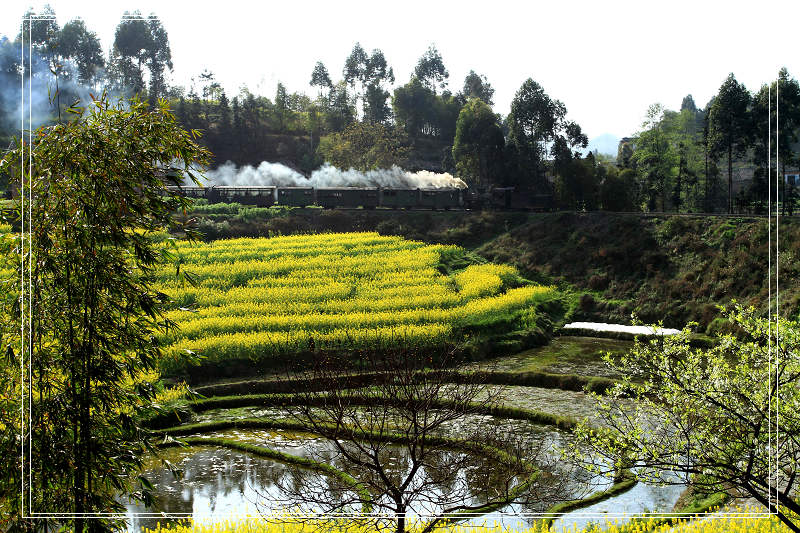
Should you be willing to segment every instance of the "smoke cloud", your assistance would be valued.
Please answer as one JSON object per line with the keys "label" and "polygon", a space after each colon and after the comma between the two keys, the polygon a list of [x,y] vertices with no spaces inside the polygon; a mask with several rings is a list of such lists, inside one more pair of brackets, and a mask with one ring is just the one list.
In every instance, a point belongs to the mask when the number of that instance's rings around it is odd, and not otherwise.
{"label": "smoke cloud", "polygon": [[[91,103],[91,94],[97,95],[101,92],[78,82],[78,69],[72,61],[62,61],[58,79],[51,73],[48,61],[34,49],[32,56],[25,50],[25,57],[20,59],[21,47],[20,42],[12,42],[5,36],[0,36],[0,131],[19,136],[24,121],[24,129],[35,129],[42,125],[51,123],[58,118],[58,103],[63,107],[72,104],[77,100],[82,107]],[[109,100],[119,100],[122,96],[115,93],[109,93]],[[102,76],[102,72],[98,72],[96,76]],[[24,59],[24,73],[22,63]]]}
{"label": "smoke cloud", "polygon": [[204,171],[205,179],[201,179],[205,185],[238,186],[318,187],[376,187],[406,189],[423,188],[467,188],[467,184],[462,180],[454,177],[448,173],[436,173],[428,171],[411,172],[394,165],[389,169],[372,170],[363,172],[353,169],[341,170],[327,163],[313,172],[309,178],[286,166],[278,163],[263,162],[257,167],[247,165],[239,168],[233,163],[229,161],[215,169]]}

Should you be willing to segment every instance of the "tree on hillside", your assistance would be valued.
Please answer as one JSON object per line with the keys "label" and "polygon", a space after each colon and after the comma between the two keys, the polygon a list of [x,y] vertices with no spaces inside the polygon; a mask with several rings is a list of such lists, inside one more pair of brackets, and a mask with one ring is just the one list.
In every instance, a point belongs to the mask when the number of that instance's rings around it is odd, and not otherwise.
{"label": "tree on hillside", "polygon": [[709,120],[709,136],[712,152],[716,160],[723,155],[727,156],[728,176],[728,202],[727,209],[729,213],[733,212],[733,159],[742,156],[748,146],[748,139],[751,129],[751,121],[748,112],[750,101],[750,95],[744,86],[736,80],[732,72],[722,85],[708,112]]}
{"label": "tree on hillside", "polygon": [[[366,52],[361,46],[359,42],[356,42],[350,54],[347,58],[343,70],[343,76],[344,82],[348,85],[355,96],[356,110],[358,100],[363,98],[363,93],[366,77],[369,70],[369,57]],[[361,86],[361,91],[356,90],[359,83]]]}
{"label": "tree on hillside", "polygon": [[555,177],[556,191],[560,193],[565,205],[577,210],[593,210],[597,208],[598,202],[597,194],[599,182],[602,178],[598,174],[600,168],[597,164],[594,153],[590,152],[583,159],[579,150],[588,146],[588,139],[577,123],[565,121],[561,127],[562,132],[554,137],[550,151],[553,162],[552,166]]}
{"label": "tree on hillside", "polygon": [[691,161],[690,157],[692,145],[681,140],[678,143],[677,151],[678,169],[675,175],[672,190],[671,203],[677,213],[685,203],[683,198],[688,197],[688,193],[684,194],[684,188],[689,189],[693,187],[697,182],[697,178],[696,174],[690,165]]}
{"label": "tree on hillside", "polygon": [[723,314],[739,334],[723,336],[711,349],[692,348],[688,327],[680,335],[637,343],[628,354],[605,358],[620,373],[621,381],[606,397],[597,397],[603,425],[594,427],[583,424],[577,430],[579,446],[589,445],[590,467],[597,470],[600,456],[608,464],[623,468],[636,465],[634,473],[641,481],[690,484],[701,493],[710,494],[729,491],[758,500],[793,531],[800,532],[800,504],[795,500],[800,458],[800,355],[800,323],[781,319],[777,325],[755,315],[755,310],[736,306]]}
{"label": "tree on hillside", "polygon": [[695,113],[698,111],[695,103],[691,94],[688,94],[682,101],[680,110],[683,111],[685,110],[691,113]]}
{"label": "tree on hillside", "polygon": [[404,138],[398,131],[390,129],[380,123],[354,122],[343,131],[323,137],[319,144],[318,151],[325,161],[337,167],[345,170],[351,168],[364,171],[385,168],[389,168],[394,165],[403,166],[408,156],[408,149]]}
{"label": "tree on hillside", "polygon": [[634,147],[634,139],[630,138],[624,138],[619,141],[616,163],[621,169],[635,169],[635,159],[633,159]]}
{"label": "tree on hillside", "polygon": [[[19,117],[13,112],[21,102],[16,91],[5,90],[0,92],[0,146],[8,147],[11,137],[19,133]],[[19,48],[3,35],[0,39],[0,86],[7,87],[17,87],[19,83],[19,69],[20,65]]]}
{"label": "tree on hillside", "polygon": [[463,106],[461,98],[457,95],[452,95],[449,91],[445,90],[441,95],[435,95],[433,101],[433,114],[432,118],[433,134],[448,145],[452,144],[455,136],[458,117]]}
{"label": "tree on hillside", "polygon": [[676,166],[677,160],[675,152],[671,143],[671,133],[669,129],[669,123],[664,121],[664,107],[660,104],[653,104],[648,109],[646,117],[636,141],[636,149],[633,155],[642,186],[641,192],[648,211],[654,211],[657,207],[660,199],[661,212],[666,211],[666,202],[668,194],[668,189],[673,177],[673,171]]}
{"label": "tree on hillside", "polygon": [[449,74],[444,65],[443,60],[441,55],[434,45],[430,45],[426,51],[420,58],[414,70],[414,76],[426,87],[436,93],[437,88],[443,89],[446,87]]}
{"label": "tree on hillside", "polygon": [[535,184],[540,185],[543,181],[544,168],[542,163],[545,158],[546,144],[553,136],[557,119],[556,114],[561,114],[564,107],[558,107],[547,95],[539,84],[529,78],[516,93],[511,105],[511,111],[508,118],[509,128],[509,143],[515,145],[522,173],[532,178]]}
{"label": "tree on hillside", "polygon": [[554,190],[559,204],[564,208],[579,211],[589,211],[596,210],[600,203],[600,184],[605,175],[605,169],[597,163],[593,152],[589,152],[584,159],[572,153],[564,144],[563,139],[557,137],[554,151],[556,158],[554,164],[556,175]]}
{"label": "tree on hillside", "polygon": [[153,46],[153,40],[146,20],[142,19],[139,10],[132,13],[126,11],[115,31],[115,37],[111,53],[110,70],[109,74],[114,88],[122,92],[126,92],[130,94],[138,94],[144,91],[145,85],[143,68],[146,63],[148,55]]}
{"label": "tree on hillside", "polygon": [[391,111],[388,102],[390,95],[389,91],[385,88],[385,84],[393,84],[395,80],[393,70],[387,63],[382,51],[375,49],[369,58],[364,78],[363,106],[364,120],[376,123],[383,123],[388,121],[391,115]]}
{"label": "tree on hillside", "polygon": [[[281,504],[300,509],[302,515],[347,513],[347,523],[334,522],[341,529],[367,527],[371,530],[415,531],[430,533],[458,512],[478,512],[513,501],[549,504],[564,499],[565,476],[553,475],[554,457],[549,458],[544,440],[516,436],[511,429],[488,425],[471,417],[483,413],[495,403],[498,391],[467,377],[457,383],[449,382],[443,370],[451,356],[436,356],[440,362],[414,351],[399,350],[358,354],[360,368],[375,377],[370,387],[363,388],[363,376],[347,370],[349,362],[335,357],[316,357],[311,369],[299,369],[299,374],[320,386],[299,390],[299,399],[285,408],[289,419],[298,424],[306,431],[321,437],[331,445],[311,451],[311,458],[350,473],[365,490],[357,492],[350,487],[331,486],[334,480],[306,475],[301,483],[279,481]],[[428,514],[414,525],[409,518],[413,512]]]}
{"label": "tree on hillside", "polygon": [[[166,296],[152,289],[156,269],[167,257],[167,248],[156,248],[151,235],[173,225],[173,212],[188,202],[165,186],[183,182],[186,167],[207,164],[209,154],[175,123],[165,101],[154,110],[139,102],[116,106],[101,98],[85,110],[76,109],[73,120],[37,130],[25,152],[24,170],[21,166],[21,146],[18,142],[0,161],[0,171],[8,173],[34,201],[25,207],[31,218],[25,221],[26,247],[32,247],[21,265],[20,253],[3,254],[21,246],[18,238],[0,252],[0,261],[15,260],[10,284],[6,273],[1,280],[0,323],[4,324],[0,341],[3,375],[18,378],[3,385],[3,392],[13,389],[16,394],[0,394],[0,451],[7,460],[0,469],[0,510],[7,530],[107,531],[121,527],[118,519],[87,519],[85,515],[125,511],[117,499],[121,493],[149,502],[149,484],[139,476],[142,455],[151,447],[137,417],[153,410],[153,372],[161,353],[156,334],[175,325],[165,318]],[[31,511],[66,515],[28,521]],[[23,299],[19,297],[19,272],[30,282]],[[18,439],[24,426],[28,438]],[[18,376],[23,361],[27,371]]]}
{"label": "tree on hillside", "polygon": [[[12,84],[3,86],[2,94],[11,93],[18,84],[19,76],[24,76],[26,84],[30,84],[32,94],[55,95],[60,94],[59,80],[65,80],[69,73],[64,67],[59,51],[59,43],[60,29],[55,18],[55,12],[48,4],[38,13],[29,8],[23,18],[19,33],[14,43],[15,64],[25,67],[22,72],[15,71],[11,74]],[[36,123],[41,123],[55,118],[53,103],[59,103],[58,95],[52,102],[46,99],[38,105],[34,104],[31,109]],[[19,106],[19,94],[8,100],[15,100],[13,110]],[[18,132],[18,123],[13,126],[13,131]],[[26,46],[22,46],[23,34]]]}
{"label": "tree on hillside", "polygon": [[586,147],[588,140],[577,124],[566,120],[566,108],[562,102],[551,99],[537,82],[529,78],[520,88],[512,101],[508,122],[509,128],[508,143],[514,145],[517,154],[520,175],[525,176],[527,181],[535,187],[542,188],[546,187],[544,162],[548,155],[561,157],[572,151],[577,147]]}
{"label": "tree on hillside", "polygon": [[503,151],[505,142],[502,131],[496,117],[492,112],[489,106],[478,98],[472,98],[461,110],[458,117],[452,153],[459,176],[472,186],[485,187],[495,182],[501,170]]}
{"label": "tree on hillside", "polygon": [[782,214],[786,214],[787,207],[791,205],[791,186],[788,190],[785,176],[787,166],[791,167],[800,163],[800,155],[794,150],[798,139],[798,131],[800,127],[800,85],[796,79],[790,77],[785,67],[780,70],[777,82],[771,85],[776,99],[775,110],[776,115],[773,123],[776,125],[777,131],[776,149],[779,160],[778,164],[780,173],[780,191]]}
{"label": "tree on hillside", "polygon": [[392,103],[396,122],[414,142],[423,136],[438,139],[450,145],[455,135],[456,124],[462,104],[460,97],[452,95],[448,90],[439,95],[423,85],[415,76],[408,83],[395,89]]}
{"label": "tree on hillside", "polygon": [[424,85],[418,78],[412,77],[408,83],[394,90],[393,107],[396,121],[405,131],[410,138],[414,139],[420,135],[433,133],[431,127],[435,98],[435,93]]}
{"label": "tree on hillside", "polygon": [[331,91],[333,87],[333,84],[327,69],[321,61],[318,61],[315,66],[311,77],[310,86],[317,87],[319,92],[318,97],[322,98],[324,96],[329,97]]}
{"label": "tree on hillside", "polygon": [[493,106],[493,96],[495,91],[484,75],[478,75],[472,69],[465,78],[463,88],[461,93],[465,101],[471,98],[478,98],[491,107]]}
{"label": "tree on hillside", "polygon": [[218,134],[227,142],[227,138],[231,135],[231,110],[227,96],[224,90],[222,90],[218,101],[216,113],[217,125]]}
{"label": "tree on hillside", "polygon": [[63,26],[59,35],[59,53],[64,59],[73,61],[77,69],[78,81],[88,85],[95,85],[101,72],[105,65],[102,49],[96,33],[88,31],[82,19],[74,19]]}
{"label": "tree on hillside", "polygon": [[382,51],[378,49],[373,50],[369,56],[360,44],[356,43],[345,63],[343,71],[344,80],[355,92],[357,82],[361,89],[356,92],[356,100],[361,99],[365,120],[372,122],[384,122],[388,117],[388,103],[389,93],[383,88],[384,83],[394,83],[394,71],[389,67]]}
{"label": "tree on hillside", "polygon": [[[30,9],[24,15],[20,33],[16,36],[16,42],[21,43],[24,35],[25,42],[30,44],[34,54],[39,54],[46,62],[49,69],[55,68],[55,60],[58,53],[60,28],[57,23],[55,13],[50,5],[46,4],[41,12],[37,13]],[[23,48],[22,52],[25,56],[25,65],[32,65],[28,50]]]}
{"label": "tree on hillside", "polygon": [[275,115],[277,122],[277,130],[284,133],[288,116],[290,111],[288,103],[288,97],[286,89],[282,83],[278,82],[276,90],[274,109]]}
{"label": "tree on hillside", "polygon": [[721,205],[721,195],[720,172],[717,163],[718,159],[713,149],[713,145],[710,126],[709,112],[716,98],[715,95],[708,103],[705,108],[703,119],[701,139],[704,159],[704,180],[702,206],[704,212],[714,212]]}
{"label": "tree on hillside", "polygon": [[636,200],[638,196],[637,191],[637,181],[635,171],[626,167],[617,173],[611,170],[608,171],[600,186],[600,201],[601,209],[608,211],[625,212],[637,211],[638,207]]}
{"label": "tree on hillside", "polygon": [[366,88],[363,100],[364,121],[375,123],[384,123],[388,122],[391,116],[391,110],[388,104],[388,100],[390,95],[388,91],[384,90],[379,84],[371,83]]}
{"label": "tree on hillside", "polygon": [[368,62],[369,58],[365,50],[361,47],[360,43],[356,42],[350,54],[346,60],[343,70],[343,75],[344,81],[354,89],[357,82],[361,81],[364,77],[368,68]]}
{"label": "tree on hillside", "polygon": [[[800,85],[794,78],[790,79],[788,72],[784,67],[779,73],[778,80],[768,85],[764,84],[753,97],[750,110],[752,125],[750,143],[753,149],[751,162],[755,167],[753,181],[749,193],[757,209],[763,211],[768,201],[768,169],[772,168],[774,172],[780,171],[781,176],[785,174],[786,168],[797,165],[800,159],[794,149],[798,139],[797,135],[800,128]],[[791,187],[788,191],[785,180],[781,180],[780,198],[790,196]],[[780,168],[776,168],[775,159],[778,155]],[[785,210],[791,203],[785,202],[782,206]],[[771,144],[772,154],[767,155]],[[768,134],[772,125],[772,137]]]}
{"label": "tree on hillside", "polygon": [[356,105],[355,100],[348,91],[346,83],[343,81],[336,84],[331,92],[330,101],[330,107],[326,116],[327,130],[333,132],[339,132],[343,130],[354,121],[356,120]]}
{"label": "tree on hillside", "polygon": [[149,80],[148,95],[151,106],[155,106],[158,98],[164,96],[166,89],[164,69],[172,70],[171,52],[166,31],[158,18],[153,14],[146,18],[142,17],[141,12],[137,10],[132,13],[126,11],[116,29],[109,67],[112,86],[121,92],[131,94],[139,94],[145,91],[146,86],[144,77],[145,67],[149,72]]}
{"label": "tree on hillside", "polygon": [[674,125],[672,129],[674,133],[673,146],[677,146],[678,166],[673,194],[673,207],[678,210],[685,205],[688,211],[693,208],[702,210],[702,197],[699,190],[699,178],[702,173],[703,166],[702,143],[702,129],[704,112],[696,109],[693,100],[689,94],[684,100],[680,112],[674,116]]}
{"label": "tree on hillside", "polygon": [[171,73],[173,66],[167,33],[160,21],[154,14],[151,14],[148,20],[148,28],[150,32],[152,45],[147,54],[147,67],[149,71],[149,82],[148,95],[150,106],[155,107],[158,100],[166,95],[167,86],[165,76],[165,70],[168,69]]}

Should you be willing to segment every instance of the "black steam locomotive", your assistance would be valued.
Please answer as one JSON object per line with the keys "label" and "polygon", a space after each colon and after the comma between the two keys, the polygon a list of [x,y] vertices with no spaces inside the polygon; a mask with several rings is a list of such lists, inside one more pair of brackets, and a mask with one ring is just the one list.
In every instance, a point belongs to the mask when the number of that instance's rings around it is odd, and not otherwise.
{"label": "black steam locomotive", "polygon": [[257,186],[216,186],[206,187],[168,187],[188,197],[205,199],[210,203],[235,203],[265,207],[276,205],[296,207],[318,206],[325,208],[356,208],[373,209],[377,208],[445,210],[456,209],[521,209],[542,211],[553,209],[553,196],[548,194],[525,194],[517,192],[512,188],[497,188],[474,191],[469,189],[447,188],[422,188],[412,189],[345,187],[328,188]]}

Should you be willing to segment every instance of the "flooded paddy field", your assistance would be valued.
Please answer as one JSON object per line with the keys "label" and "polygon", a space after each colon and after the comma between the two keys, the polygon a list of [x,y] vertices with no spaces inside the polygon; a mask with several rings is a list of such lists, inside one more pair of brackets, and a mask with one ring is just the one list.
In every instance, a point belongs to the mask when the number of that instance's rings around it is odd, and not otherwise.
{"label": "flooded paddy field", "polygon": [[[336,482],[319,472],[219,446],[198,446],[162,449],[159,458],[149,458],[143,473],[154,483],[156,503],[149,509],[137,504],[127,503],[128,531],[137,532],[144,528],[154,528],[177,519],[156,516],[159,512],[190,518],[198,522],[215,522],[235,517],[276,515],[283,509],[298,509],[293,495],[299,491],[333,498],[352,499]],[[233,439],[323,461],[359,479],[366,475],[338,458],[330,442],[310,435],[285,431],[231,430],[206,435],[210,437]],[[552,503],[552,498],[567,499],[584,497],[587,480],[583,472],[563,470],[560,476],[549,476],[520,497],[526,501],[526,509],[544,512]],[[485,502],[487,492],[504,490],[502,486],[496,486],[492,469],[482,457],[469,457],[458,473],[459,485],[465,488],[464,500],[472,505]],[[433,502],[438,494],[452,489],[452,479],[437,479],[437,475],[424,473],[419,482],[427,484],[418,503],[411,507],[412,514],[427,515],[442,511]],[[404,446],[387,445],[384,451],[388,471],[401,475],[412,468]],[[444,464],[467,456],[463,451],[440,451],[428,464]],[[166,459],[182,474],[179,479],[161,461]],[[601,488],[611,482],[599,478],[594,485]],[[481,516],[471,521],[481,523]],[[151,516],[136,515],[151,512]]]}
{"label": "flooded paddy field", "polygon": [[[318,490],[325,485],[325,474],[295,465],[220,446],[195,446],[162,450],[162,456],[184,473],[180,480],[156,458],[149,460],[144,472],[154,483],[156,490],[155,505],[150,509],[127,503],[129,532],[166,523],[163,517],[134,516],[144,512],[176,513],[202,521],[213,522],[235,517],[271,515],[291,507],[291,499],[282,491],[288,486],[301,490]],[[515,440],[528,448],[532,462],[548,473],[552,486],[545,490],[533,488],[516,502],[489,513],[468,519],[468,523],[521,529],[534,526],[538,519],[535,514],[546,512],[555,502],[582,498],[611,487],[611,480],[582,470],[567,460],[561,451],[572,443],[571,433],[551,426],[487,415],[471,415],[465,419],[449,422],[436,430],[436,436],[463,438],[476,428],[490,428],[499,440]],[[519,373],[534,372],[587,376],[618,377],[602,360],[604,353],[621,354],[633,347],[632,341],[578,336],[564,336],[553,339],[550,344],[513,355],[465,365],[460,369]],[[267,448],[293,456],[326,462],[358,479],[362,474],[345,462],[336,460],[336,444],[316,435],[280,429],[250,429],[233,428],[194,434],[186,437],[229,440]],[[640,483],[629,490],[583,509],[568,513],[554,523],[552,531],[603,521],[603,517],[629,516],[647,511],[670,511],[685,486],[657,487]],[[584,392],[529,386],[488,385],[484,394],[496,395],[496,404],[596,422],[594,398]],[[189,423],[253,419],[290,419],[285,407],[245,406],[232,408],[217,408],[194,413]],[[475,456],[473,464],[460,474],[471,490],[463,496],[468,503],[479,502],[488,478],[480,473],[490,471],[485,460]],[[399,475],[409,464],[403,446],[388,445],[386,461]],[[420,514],[436,513],[436,509],[418,507],[411,510]],[[430,490],[446,490],[432,482]]]}
{"label": "flooded paddy field", "polygon": [[544,346],[537,347],[509,356],[500,357],[466,365],[464,369],[476,369],[503,372],[541,372],[559,374],[573,374],[585,376],[619,377],[602,359],[604,353],[623,354],[633,346],[633,341],[592,337],[566,336],[552,338],[550,343]]}

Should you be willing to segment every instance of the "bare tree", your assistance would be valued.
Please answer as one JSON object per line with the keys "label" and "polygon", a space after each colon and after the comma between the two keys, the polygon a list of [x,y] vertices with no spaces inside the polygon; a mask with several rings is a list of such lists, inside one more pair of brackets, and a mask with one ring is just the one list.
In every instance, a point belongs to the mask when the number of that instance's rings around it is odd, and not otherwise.
{"label": "bare tree", "polygon": [[362,373],[353,373],[345,359],[328,355],[316,357],[309,369],[289,374],[294,381],[299,373],[316,386],[297,391],[298,398],[286,407],[289,419],[323,440],[307,448],[308,457],[346,472],[358,481],[357,486],[312,471],[299,471],[274,481],[280,488],[280,496],[262,495],[300,512],[301,519],[338,514],[348,519],[339,521],[340,527],[369,525],[376,530],[406,531],[410,520],[417,520],[420,533],[427,533],[448,520],[503,507],[512,502],[546,505],[566,499],[567,477],[557,474],[557,457],[546,438],[526,438],[487,422],[486,412],[496,401],[501,390],[463,377],[456,383],[449,382],[447,372],[436,371],[448,364],[449,354],[435,361],[417,352],[400,350],[357,353],[362,369],[376,378],[365,388]]}

